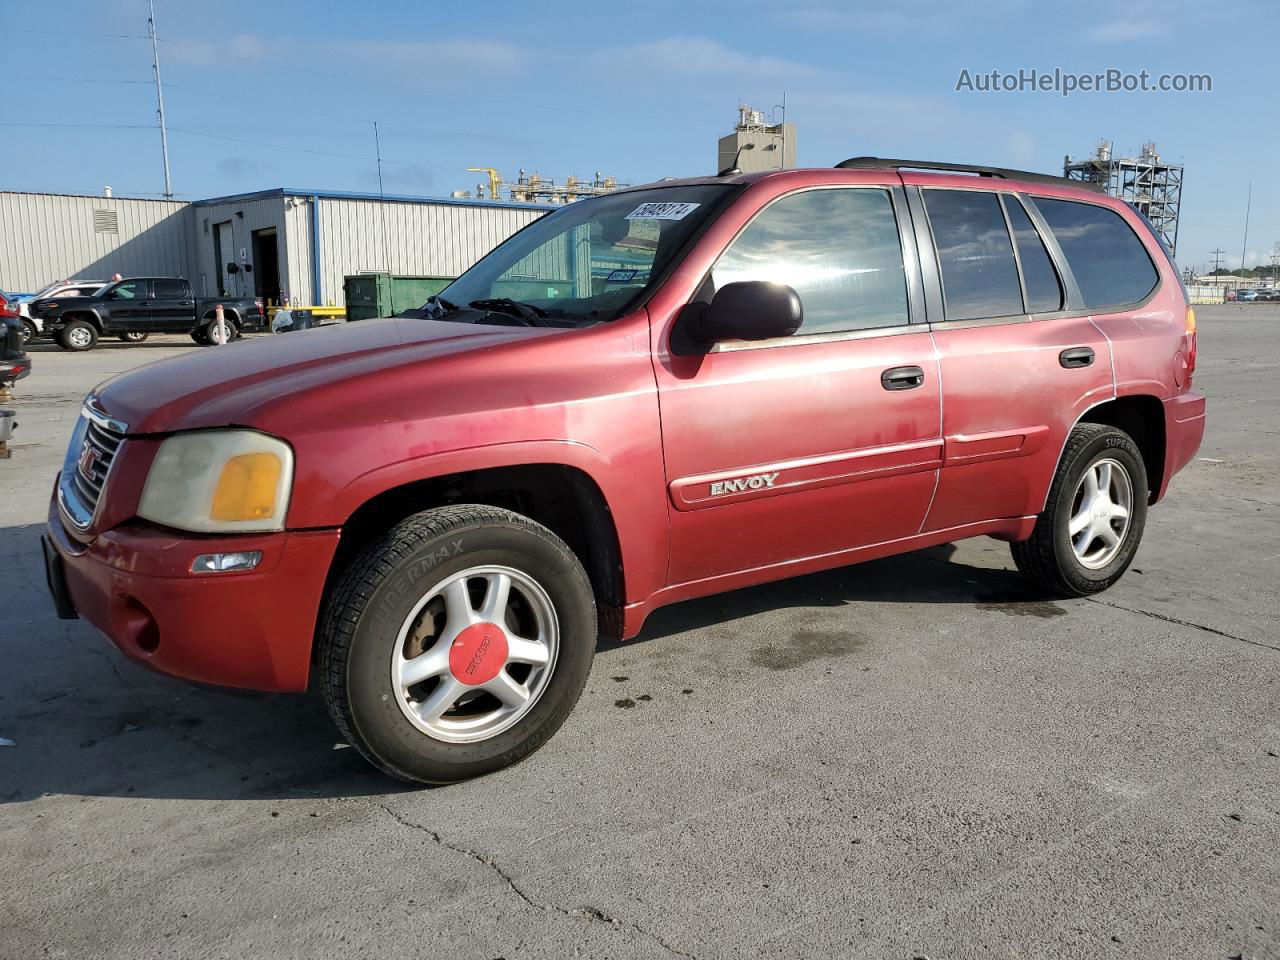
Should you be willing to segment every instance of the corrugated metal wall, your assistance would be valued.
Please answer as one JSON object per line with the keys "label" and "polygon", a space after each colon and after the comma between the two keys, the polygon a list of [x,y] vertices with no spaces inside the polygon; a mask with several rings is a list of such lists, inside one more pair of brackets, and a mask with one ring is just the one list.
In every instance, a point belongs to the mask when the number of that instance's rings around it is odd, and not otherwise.
{"label": "corrugated metal wall", "polygon": [[[224,266],[219,264],[214,247],[215,226],[221,223],[229,224],[232,240],[231,247],[238,260],[240,250],[244,248],[251,264],[253,260],[252,232],[260,229],[275,228],[281,281],[292,296],[295,288],[286,284],[290,274],[289,244],[285,243],[287,227],[285,203],[281,196],[263,199],[216,204],[197,203],[192,208],[194,216],[195,258],[190,279],[199,296],[217,296],[217,272]],[[227,296],[253,296],[253,277],[242,273],[232,278],[232,288],[227,291]]]}
{"label": "corrugated metal wall", "polygon": [[457,276],[518,229],[545,213],[531,209],[331,198],[320,197],[320,216],[322,297],[325,303],[342,304],[344,275],[381,270],[404,275]]}
{"label": "corrugated metal wall", "polygon": [[[226,224],[237,260],[242,247],[253,261],[252,232],[275,227],[281,285],[295,303],[343,305],[343,277],[364,271],[384,270],[403,275],[456,277],[503,240],[550,209],[327,197],[319,196],[321,291],[313,290],[312,220],[315,202],[311,196],[271,197],[214,203],[189,203],[115,198],[0,192],[0,290],[30,293],[60,278],[108,279],[115,272],[126,276],[171,275],[188,277],[198,296],[216,296],[220,264],[213,248],[217,224]],[[547,250],[541,263],[522,264],[532,276],[560,279],[565,273],[565,249]],[[253,295],[253,274],[232,277],[229,295]],[[111,227],[109,214],[114,214],[114,232],[97,232]]]}
{"label": "corrugated metal wall", "polygon": [[112,274],[191,276],[193,245],[191,209],[185,202],[85,196],[0,192],[0,290],[31,293],[60,278],[109,279]]}

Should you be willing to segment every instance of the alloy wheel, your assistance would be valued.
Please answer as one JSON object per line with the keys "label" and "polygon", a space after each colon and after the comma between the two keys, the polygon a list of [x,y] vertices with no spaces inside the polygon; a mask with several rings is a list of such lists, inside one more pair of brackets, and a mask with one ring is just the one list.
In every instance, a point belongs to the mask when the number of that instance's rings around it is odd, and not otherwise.
{"label": "alloy wheel", "polygon": [[1128,471],[1115,459],[1105,458],[1092,463],[1081,478],[1074,496],[1068,532],[1076,559],[1087,568],[1097,570],[1109,564],[1121,550],[1129,529],[1133,500],[1133,486]]}
{"label": "alloy wheel", "polygon": [[532,709],[552,677],[559,646],[559,628],[555,609],[545,590],[530,576],[509,566],[477,566],[453,575],[427,590],[403,622],[391,657],[390,679],[398,704],[405,717],[424,734],[445,742],[468,743],[489,739],[514,726]]}

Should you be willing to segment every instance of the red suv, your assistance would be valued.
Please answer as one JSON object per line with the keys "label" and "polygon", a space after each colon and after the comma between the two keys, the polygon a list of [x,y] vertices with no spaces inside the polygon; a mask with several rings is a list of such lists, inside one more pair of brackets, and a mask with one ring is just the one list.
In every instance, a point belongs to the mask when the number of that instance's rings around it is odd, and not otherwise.
{"label": "red suv", "polygon": [[54,492],[45,544],[50,586],[61,616],[83,615],[135,661],[190,680],[277,691],[302,691],[314,676],[343,735],[383,772],[412,782],[453,782],[514,763],[542,745],[563,722],[584,687],[598,640],[635,637],[652,609],[680,600],[980,535],[1010,541],[1016,565],[1046,594],[1077,597],[1106,589],[1126,571],[1140,542],[1147,511],[1201,444],[1205,399],[1191,387],[1196,355],[1195,321],[1174,265],[1147,222],[1124,202],[1059,179],[1005,170],[858,158],[837,167],[661,182],[563,206],[509,238],[414,315],[247,343],[149,365],[99,386],[87,399]]}

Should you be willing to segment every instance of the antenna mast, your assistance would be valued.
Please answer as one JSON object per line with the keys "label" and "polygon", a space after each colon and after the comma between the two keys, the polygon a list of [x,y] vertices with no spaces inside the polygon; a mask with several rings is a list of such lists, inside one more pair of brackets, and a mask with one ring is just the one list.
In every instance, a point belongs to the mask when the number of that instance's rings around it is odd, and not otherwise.
{"label": "antenna mast", "polygon": [[148,0],[149,13],[148,28],[153,50],[153,70],[157,96],[158,108],[158,117],[160,130],[164,173],[164,192],[163,196],[167,199],[172,199],[173,195],[171,184],[164,102],[162,89],[154,14],[154,0]]}

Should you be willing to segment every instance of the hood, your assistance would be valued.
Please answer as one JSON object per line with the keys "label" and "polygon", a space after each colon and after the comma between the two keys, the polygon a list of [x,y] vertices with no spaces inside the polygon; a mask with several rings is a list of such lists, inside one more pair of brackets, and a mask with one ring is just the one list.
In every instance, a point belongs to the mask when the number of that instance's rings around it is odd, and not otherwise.
{"label": "hood", "polygon": [[92,395],[103,412],[128,424],[130,435],[233,425],[252,426],[271,406],[304,401],[301,394],[339,382],[351,383],[354,398],[360,391],[359,381],[395,369],[522,340],[561,333],[559,329],[512,327],[394,318],[320,327],[305,331],[259,337],[222,346],[192,350],[184,356],[158,361],[109,380],[98,386]]}

